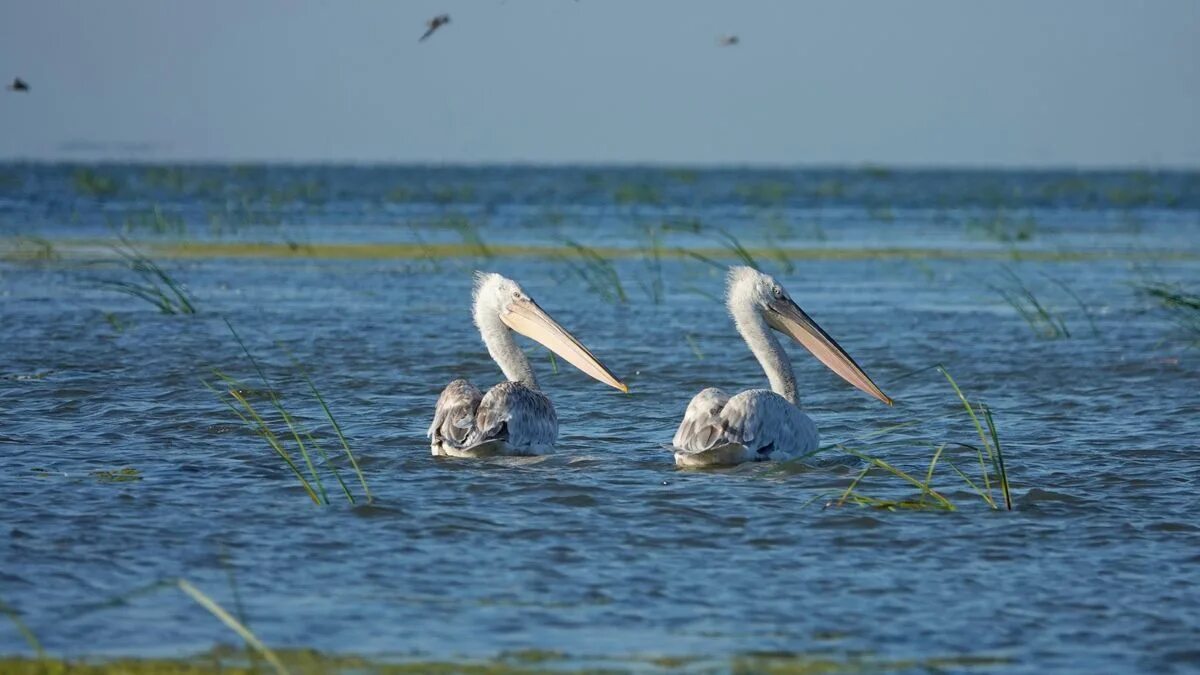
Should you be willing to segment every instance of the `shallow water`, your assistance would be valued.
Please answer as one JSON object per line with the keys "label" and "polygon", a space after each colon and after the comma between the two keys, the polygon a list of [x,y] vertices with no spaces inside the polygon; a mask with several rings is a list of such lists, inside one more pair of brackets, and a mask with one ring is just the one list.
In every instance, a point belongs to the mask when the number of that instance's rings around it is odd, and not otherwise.
{"label": "shallow water", "polygon": [[[128,595],[164,579],[185,577],[232,610],[235,585],[249,625],[268,644],[409,658],[481,658],[525,648],[561,651],[582,659],[650,655],[713,658],[768,651],[902,659],[973,655],[1002,658],[1006,672],[1184,671],[1200,662],[1200,528],[1195,519],[1200,418],[1197,338],[1134,285],[1149,280],[1195,284],[1200,270],[1200,175],[1183,174],[453,168],[88,167],[0,166],[0,232],[8,258],[0,264],[0,600],[16,609],[49,650],[64,655],[195,653],[236,637],[189,599],[171,588]],[[766,382],[719,304],[723,271],[676,248],[687,247],[725,264],[738,260],[717,227],[733,234],[899,403],[890,410],[842,383],[793,346],[803,401],[829,443],[870,436],[851,445],[922,476],[937,442],[979,443],[948,383],[930,366],[943,363],[969,396],[992,406],[1003,445],[1016,509],[994,512],[943,463],[933,484],[959,507],[955,513],[831,506],[864,464],[833,449],[797,466],[754,465],[708,472],[675,470],[667,444],[690,396],[706,385],[743,390]],[[528,347],[562,423],[554,456],[471,461],[432,459],[424,435],[440,387],[458,375],[487,386],[500,378],[470,322],[469,299],[474,268],[509,274],[632,388],[625,396]],[[277,457],[200,383],[215,367],[252,383],[257,378],[224,321],[238,329],[291,410],[327,440],[331,432],[288,355],[308,368],[351,440],[376,501],[349,507],[328,478],[332,506],[315,507]],[[200,311],[194,316],[160,314],[149,304],[98,288],[94,280],[132,278],[100,240],[126,234],[187,287]],[[463,243],[478,255],[359,259],[323,255],[317,244],[340,242]],[[489,244],[567,246],[566,241],[641,251],[611,261],[621,289],[578,258],[556,254],[487,256]],[[1012,274],[1030,288],[1071,334],[1058,340],[1041,337],[995,289],[1013,287]],[[288,257],[171,257],[174,242],[200,241],[288,243]],[[872,472],[858,487],[876,497],[913,498],[916,492],[894,477]],[[28,650],[19,632],[0,626],[0,654]],[[975,456],[948,448],[946,458],[978,478]],[[137,480],[92,473],[129,467]],[[905,249],[903,258],[875,257],[883,249]]]}

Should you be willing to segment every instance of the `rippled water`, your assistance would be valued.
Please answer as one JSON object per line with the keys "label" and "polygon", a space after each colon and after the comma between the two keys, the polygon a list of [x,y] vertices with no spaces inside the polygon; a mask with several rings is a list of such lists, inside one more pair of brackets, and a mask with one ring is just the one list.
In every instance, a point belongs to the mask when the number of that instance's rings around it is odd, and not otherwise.
{"label": "rippled water", "polygon": [[[0,265],[0,593],[53,653],[161,655],[196,652],[236,638],[186,596],[170,589],[127,595],[164,579],[185,577],[232,609],[235,584],[250,627],[268,644],[347,652],[458,659],[532,648],[589,656],[665,655],[715,658],[760,651],[923,658],[967,654],[1000,658],[1011,672],[1184,671],[1200,662],[1200,530],[1194,513],[1200,478],[1197,338],[1135,285],[1148,281],[1196,283],[1200,266],[1200,176],[1193,174],[1088,174],[415,168],[61,167],[6,165],[0,173],[0,233],[10,254]],[[831,442],[865,437],[853,446],[923,476],[935,443],[979,441],[935,363],[995,411],[1015,500],[1013,512],[990,510],[943,462],[933,483],[959,507],[955,513],[831,506],[864,464],[833,449],[800,466],[753,465],[708,472],[675,470],[667,445],[689,397],[706,385],[736,390],[766,383],[719,304],[722,270],[674,249],[686,246],[722,264],[738,260],[720,226],[735,236],[899,403],[890,410],[844,385],[793,345],[803,403]],[[433,459],[424,436],[440,388],[459,375],[486,386],[500,379],[470,322],[469,299],[474,268],[511,275],[632,387],[624,396],[528,348],[562,423],[554,456],[473,461]],[[290,408],[326,439],[330,432],[288,355],[306,366],[342,423],[376,497],[374,504],[314,506],[270,449],[199,383],[216,367],[251,382],[256,375],[224,323],[237,327]],[[187,287],[200,311],[193,316],[159,314],[151,305],[98,288],[95,278],[130,278],[99,240],[127,234]],[[322,242],[464,242],[480,244],[474,254],[346,259],[314,246]],[[564,245],[564,241],[629,250],[612,261],[620,292],[577,258],[547,254],[486,256],[490,244]],[[286,243],[293,257],[174,257],[181,240]],[[1071,334],[1058,340],[1040,336],[995,289],[1013,289],[1019,278]],[[915,497],[903,482],[877,471],[858,486],[875,497]],[[21,634],[0,623],[0,654],[26,651]],[[949,448],[946,457],[977,478],[973,455]],[[137,481],[93,473],[135,468]]]}

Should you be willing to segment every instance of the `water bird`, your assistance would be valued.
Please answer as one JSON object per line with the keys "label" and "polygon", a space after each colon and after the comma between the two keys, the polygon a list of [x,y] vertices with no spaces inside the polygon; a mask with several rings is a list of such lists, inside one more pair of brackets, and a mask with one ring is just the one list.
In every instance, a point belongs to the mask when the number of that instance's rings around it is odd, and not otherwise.
{"label": "water bird", "polygon": [[419,41],[424,41],[432,35],[437,30],[442,26],[450,23],[450,16],[447,14],[442,14],[430,19],[427,23],[427,31],[420,37]]}
{"label": "water bird", "polygon": [[538,342],[589,376],[624,392],[629,390],[574,337],[549,316],[516,282],[498,274],[476,272],[473,296],[473,317],[490,355],[504,373],[507,380],[493,387],[484,395],[466,379],[457,379],[449,383],[439,397],[428,433],[433,456],[478,457],[498,455],[535,455],[551,451],[557,438],[558,419],[550,399],[540,390],[530,362],[513,337],[514,331]]}
{"label": "water bird", "polygon": [[784,461],[815,451],[818,447],[819,435],[815,423],[800,410],[796,381],[790,360],[772,330],[778,331],[796,340],[826,366],[852,385],[889,405],[893,400],[882,392],[850,356],[794,302],[781,284],[772,277],[749,267],[737,266],[730,269],[727,277],[726,304],[739,332],[767,375],[772,389],[750,389],[731,397],[718,388],[705,388],[691,400],[673,440],[676,464],[685,467],[732,465],[745,462],[773,460]]}
{"label": "water bird", "polygon": [[7,88],[8,90],[18,92],[27,92],[31,89],[28,84],[17,76]]}
{"label": "water bird", "polygon": [[740,40],[737,35],[729,35],[727,36],[723,36],[719,38],[719,46],[734,46],[739,44]]}

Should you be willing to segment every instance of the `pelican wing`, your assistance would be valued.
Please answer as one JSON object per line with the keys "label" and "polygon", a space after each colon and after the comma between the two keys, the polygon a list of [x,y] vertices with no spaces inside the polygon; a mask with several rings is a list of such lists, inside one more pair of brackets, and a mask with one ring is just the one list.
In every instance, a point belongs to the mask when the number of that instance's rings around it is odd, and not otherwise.
{"label": "pelican wing", "polygon": [[511,452],[537,454],[553,446],[557,438],[558,428],[557,416],[551,401],[542,393],[518,382],[503,382],[491,388],[483,398],[475,414],[475,427],[466,442],[471,446],[505,440]]}
{"label": "pelican wing", "polygon": [[457,379],[448,384],[439,397],[435,409],[434,417],[427,434],[434,444],[442,443],[458,448],[464,447],[473,429],[477,410],[483,397],[479,389],[464,379]]}
{"label": "pelican wing", "polygon": [[724,426],[721,417],[721,412],[731,398],[718,388],[706,388],[697,394],[689,403],[683,419],[673,439],[673,446],[679,449],[698,452],[708,450],[725,442]]}
{"label": "pelican wing", "polygon": [[686,466],[708,466],[774,459],[787,459],[815,450],[820,440],[814,423],[786,399],[768,390],[750,390],[729,398],[717,389],[706,389],[694,398],[674,439],[677,463]]}

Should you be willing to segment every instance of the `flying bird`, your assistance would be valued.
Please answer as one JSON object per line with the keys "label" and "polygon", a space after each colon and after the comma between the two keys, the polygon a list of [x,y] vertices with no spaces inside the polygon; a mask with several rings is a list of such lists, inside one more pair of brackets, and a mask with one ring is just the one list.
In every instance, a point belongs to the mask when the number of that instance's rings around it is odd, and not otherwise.
{"label": "flying bird", "polygon": [[739,332],[767,375],[771,388],[748,390],[731,397],[715,387],[704,389],[691,400],[673,440],[676,464],[685,467],[730,465],[753,461],[787,460],[813,452],[818,448],[819,436],[815,423],[800,410],[797,386],[790,360],[772,330],[778,331],[796,340],[825,365],[852,385],[889,405],[893,400],[881,391],[851,357],[792,300],[783,286],[773,278],[749,267],[741,266],[729,269],[725,302]]}
{"label": "flying bird", "polygon": [[8,90],[18,92],[28,92],[30,89],[29,85],[17,76],[7,88]]}
{"label": "flying bird", "polygon": [[738,45],[740,41],[739,37],[736,35],[729,35],[727,36],[723,36],[719,38],[719,45],[725,47]]}
{"label": "flying bird", "polygon": [[427,23],[427,30],[418,41],[423,41],[430,37],[432,34],[442,26],[450,23],[450,16],[447,14],[442,14],[430,19]]}
{"label": "flying bird", "polygon": [[457,379],[448,384],[439,397],[428,433],[433,456],[480,457],[499,455],[535,455],[550,451],[556,442],[558,427],[557,415],[550,400],[540,389],[528,358],[514,340],[513,332],[517,332],[538,342],[594,379],[625,392],[627,388],[574,337],[556,322],[514,281],[493,273],[476,273],[473,301],[474,321],[492,358],[504,373],[506,380],[494,386],[485,394],[465,379]]}

